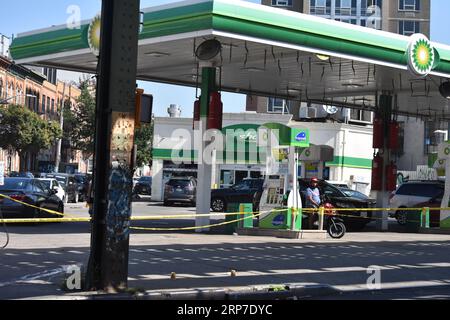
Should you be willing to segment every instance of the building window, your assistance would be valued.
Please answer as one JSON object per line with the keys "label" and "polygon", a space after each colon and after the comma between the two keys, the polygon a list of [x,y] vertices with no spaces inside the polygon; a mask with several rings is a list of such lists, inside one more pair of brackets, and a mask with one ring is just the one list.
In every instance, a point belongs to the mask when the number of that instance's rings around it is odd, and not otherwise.
{"label": "building window", "polygon": [[45,114],[46,110],[46,97],[47,96],[43,95],[42,102],[42,114]]}
{"label": "building window", "polygon": [[424,149],[425,155],[427,155],[438,152],[438,145],[447,140],[448,140],[448,133],[449,123],[441,121],[425,121],[424,126]]}
{"label": "building window", "polygon": [[399,10],[402,11],[420,11],[420,0],[399,0]]}
{"label": "building window", "polygon": [[416,33],[420,33],[420,22],[414,21],[399,21],[399,34],[405,35],[406,36],[410,36]]}
{"label": "building window", "polygon": [[50,113],[51,109],[51,101],[50,97],[47,97],[47,105],[46,103],[47,107],[47,113]]}
{"label": "building window", "polygon": [[279,6],[281,7],[292,6],[292,0],[272,0],[272,6]]}
{"label": "building window", "polygon": [[53,98],[51,101],[51,114],[54,115],[55,113],[55,101]]}
{"label": "building window", "polygon": [[285,101],[287,100],[276,98],[269,98],[268,101],[268,107],[267,109],[268,113],[276,113],[289,114],[289,103]]}
{"label": "building window", "polygon": [[367,111],[352,109],[350,112],[350,116],[349,121],[352,122],[365,123],[369,124],[373,122],[373,113],[369,111]]}
{"label": "building window", "polygon": [[310,14],[315,15],[330,15],[331,13],[331,1],[333,0],[310,0]]}

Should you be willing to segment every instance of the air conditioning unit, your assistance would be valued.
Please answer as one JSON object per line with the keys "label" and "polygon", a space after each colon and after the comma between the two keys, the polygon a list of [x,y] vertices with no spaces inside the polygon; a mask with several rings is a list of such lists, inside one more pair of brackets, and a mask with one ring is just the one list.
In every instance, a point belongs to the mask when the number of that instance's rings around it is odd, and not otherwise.
{"label": "air conditioning unit", "polygon": [[299,118],[302,119],[312,119],[317,118],[317,111],[316,107],[312,107],[302,106],[300,108],[299,114]]}

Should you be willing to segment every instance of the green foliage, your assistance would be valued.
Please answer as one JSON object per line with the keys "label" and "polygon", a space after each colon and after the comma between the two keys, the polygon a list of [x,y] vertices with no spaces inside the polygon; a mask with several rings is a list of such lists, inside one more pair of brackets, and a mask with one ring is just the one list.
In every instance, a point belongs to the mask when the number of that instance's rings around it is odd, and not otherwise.
{"label": "green foliage", "polygon": [[58,123],[41,119],[37,114],[25,107],[17,105],[11,105],[0,109],[0,148],[6,149],[11,148],[17,151],[22,157],[25,152],[38,152],[42,149],[48,149],[54,144],[55,140],[60,138],[62,134],[60,127]]}
{"label": "green foliage", "polygon": [[[81,94],[77,101],[77,105],[71,108],[70,104],[65,104],[64,111],[64,138],[70,141],[73,149],[80,150],[88,157],[94,153],[95,143],[95,120],[96,102],[94,97],[89,93],[87,82],[82,82],[80,86]],[[150,164],[152,160],[153,124],[144,125],[135,131],[135,143],[137,146],[137,161],[136,166],[139,167]]]}
{"label": "green foliage", "polygon": [[87,83],[85,82],[80,84],[81,93],[74,108],[71,108],[70,103],[65,103],[64,108],[64,139],[71,141],[72,148],[83,152],[88,157],[94,153],[95,141],[95,114],[96,104],[95,99],[89,92]]}
{"label": "green foliage", "polygon": [[141,167],[145,165],[150,165],[152,158],[152,154],[153,132],[153,122],[150,124],[142,125],[140,129],[136,129],[135,136],[135,144],[137,147],[137,151],[136,162],[135,167]]}

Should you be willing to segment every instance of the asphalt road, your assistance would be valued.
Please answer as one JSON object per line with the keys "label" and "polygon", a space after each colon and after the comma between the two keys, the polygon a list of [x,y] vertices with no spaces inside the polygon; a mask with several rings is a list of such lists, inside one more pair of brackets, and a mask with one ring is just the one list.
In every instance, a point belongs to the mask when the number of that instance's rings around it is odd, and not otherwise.
{"label": "asphalt road", "polygon": [[[373,226],[369,226],[366,232],[348,233],[343,240],[290,240],[266,237],[245,237],[225,234],[218,229],[209,234],[200,234],[193,232],[163,232],[133,231],[130,237],[129,287],[145,291],[178,290],[201,288],[243,288],[280,285],[328,285],[341,293],[314,299],[422,299],[426,297],[434,299],[449,299],[450,287],[450,235],[426,235],[389,232],[383,233],[374,232]],[[83,269],[87,265],[90,245],[90,225],[86,223],[60,223],[54,224],[8,226],[11,241],[5,250],[0,250],[0,299],[34,298],[49,295],[59,297],[71,292],[63,290],[64,279],[67,275],[67,266],[78,265]],[[146,201],[133,203],[133,216],[194,214],[195,209],[187,207],[165,207]],[[134,226],[155,227],[190,226],[194,225],[193,217],[173,220],[140,221],[132,223]],[[370,275],[368,271],[372,265],[380,269],[381,290],[369,291],[367,285]],[[88,217],[87,208],[82,204],[67,204],[66,214],[81,217]],[[0,247],[6,240],[4,230],[0,228]],[[177,280],[169,279],[172,272],[177,274]],[[231,277],[230,270],[236,270],[236,277]],[[392,228],[398,228],[393,220]]]}

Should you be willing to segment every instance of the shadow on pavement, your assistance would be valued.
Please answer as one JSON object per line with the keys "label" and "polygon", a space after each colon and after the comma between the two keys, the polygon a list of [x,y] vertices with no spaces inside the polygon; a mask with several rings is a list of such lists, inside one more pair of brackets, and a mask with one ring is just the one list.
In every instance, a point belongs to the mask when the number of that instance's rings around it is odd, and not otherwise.
{"label": "shadow on pavement", "polygon": [[[130,247],[129,266],[129,287],[145,290],[161,290],[166,289],[244,287],[248,286],[298,284],[326,284],[344,290],[364,289],[370,276],[367,267],[376,266],[380,268],[381,282],[387,289],[401,287],[411,290],[423,287],[450,287],[450,241],[398,242],[383,241],[370,243],[362,241],[343,242],[327,241],[319,243],[300,241],[302,242],[274,241],[248,243],[249,238],[230,236],[229,241],[224,236],[215,244],[134,245]],[[8,249],[0,252],[0,298],[5,299],[23,298],[35,296],[62,295],[61,286],[65,272],[53,273],[67,265],[86,265],[89,252],[88,248],[65,247],[56,249]],[[176,280],[171,279],[171,273],[176,273]],[[149,243],[153,235],[149,234]],[[230,273],[235,270],[235,277]]]}

